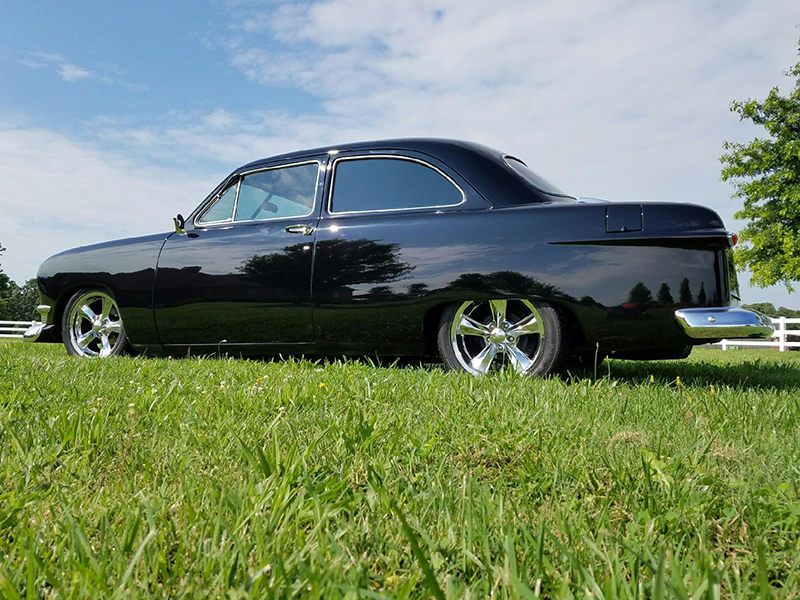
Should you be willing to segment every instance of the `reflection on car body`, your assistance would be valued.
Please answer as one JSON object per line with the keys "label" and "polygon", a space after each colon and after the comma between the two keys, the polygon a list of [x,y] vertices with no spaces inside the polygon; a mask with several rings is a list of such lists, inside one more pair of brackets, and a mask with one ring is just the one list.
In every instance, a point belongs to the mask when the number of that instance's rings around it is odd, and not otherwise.
{"label": "reflection on car body", "polygon": [[256,161],[234,171],[172,232],[75,248],[49,258],[38,271],[43,321],[28,331],[29,341],[62,341],[73,355],[106,357],[130,349],[155,355],[226,352],[244,355],[289,354],[364,354],[438,356],[448,367],[480,375],[506,366],[528,375],[542,375],[561,369],[574,358],[622,353],[627,357],[684,357],[693,345],[735,335],[765,337],[772,327],[761,314],[736,308],[738,290],[731,258],[731,241],[717,213],[705,207],[681,203],[613,203],[573,198],[533,172],[523,161],[477,144],[447,140],[408,139],[357,143],[298,152]]}

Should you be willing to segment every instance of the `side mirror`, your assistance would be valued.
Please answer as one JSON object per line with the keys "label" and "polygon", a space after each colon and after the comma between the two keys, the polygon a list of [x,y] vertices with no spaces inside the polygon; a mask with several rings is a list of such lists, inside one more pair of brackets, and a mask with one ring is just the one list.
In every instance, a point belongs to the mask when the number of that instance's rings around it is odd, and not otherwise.
{"label": "side mirror", "polygon": [[184,217],[180,214],[173,218],[174,228],[176,233],[180,235],[185,235],[186,233],[184,229],[185,221]]}

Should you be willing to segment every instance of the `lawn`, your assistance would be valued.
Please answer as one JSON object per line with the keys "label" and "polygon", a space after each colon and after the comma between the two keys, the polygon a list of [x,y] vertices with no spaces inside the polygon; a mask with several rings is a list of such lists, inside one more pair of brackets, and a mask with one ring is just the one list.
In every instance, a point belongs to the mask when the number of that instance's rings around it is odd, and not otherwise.
{"label": "lawn", "polygon": [[700,350],[685,361],[650,363],[608,361],[596,372],[573,378],[526,381],[508,373],[479,380],[432,367],[374,366],[368,362],[252,361],[233,359],[164,359],[118,358],[93,362],[68,357],[60,346],[0,343],[0,597],[230,597],[398,598],[673,597],[800,597],[800,353]]}

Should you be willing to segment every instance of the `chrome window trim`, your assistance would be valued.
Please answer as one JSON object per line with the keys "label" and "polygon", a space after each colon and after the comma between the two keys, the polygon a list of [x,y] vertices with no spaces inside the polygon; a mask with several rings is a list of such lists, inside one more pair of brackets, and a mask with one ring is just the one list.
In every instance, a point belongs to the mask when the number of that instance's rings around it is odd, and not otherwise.
{"label": "chrome window trim", "polygon": [[[238,178],[236,194],[231,218],[223,220],[201,223],[202,216],[214,205],[221,195],[217,195],[193,218],[193,224],[195,228],[203,229],[209,226],[232,225],[251,223],[260,223],[284,220],[290,220],[306,218],[314,214],[319,193],[320,177],[322,170],[322,161],[315,159],[297,162],[258,168],[239,173],[234,177]],[[271,219],[261,219],[235,220],[236,211],[238,204],[241,182],[246,176],[262,172],[286,168],[292,168],[316,163],[317,169],[312,206],[307,214],[284,217],[278,217]]]}
{"label": "chrome window trim", "polygon": [[197,214],[193,220],[193,225],[195,228],[213,224],[220,224],[232,222],[239,191],[238,187],[239,187],[241,180],[241,176],[237,174],[235,177],[237,180],[236,185],[237,187],[234,199],[234,207],[230,218],[222,220],[212,221],[201,223],[200,221],[205,214],[210,211],[212,207],[216,204],[232,185],[228,185],[234,177],[231,177],[222,189],[220,193],[216,194]]}
{"label": "chrome window trim", "polygon": [[[356,214],[364,214],[394,212],[420,211],[436,209],[457,207],[465,203],[467,198],[465,192],[452,177],[436,166],[419,158],[392,154],[361,154],[353,156],[345,156],[335,159],[331,166],[332,172],[328,191],[327,214],[334,216]],[[404,160],[417,163],[433,170],[443,177],[458,190],[462,197],[461,201],[453,204],[424,206],[405,208],[395,208],[343,211],[337,212],[333,210],[333,199],[336,169],[338,163],[342,161],[365,160],[371,159],[389,159]]]}

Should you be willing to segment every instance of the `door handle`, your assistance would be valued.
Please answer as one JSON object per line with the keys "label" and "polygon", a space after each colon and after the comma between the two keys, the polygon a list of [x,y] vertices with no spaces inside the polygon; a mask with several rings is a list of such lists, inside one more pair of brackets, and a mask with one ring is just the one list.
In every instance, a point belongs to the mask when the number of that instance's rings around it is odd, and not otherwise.
{"label": "door handle", "polygon": [[284,231],[288,233],[299,234],[306,236],[311,235],[314,230],[314,227],[307,225],[292,225],[285,227]]}

